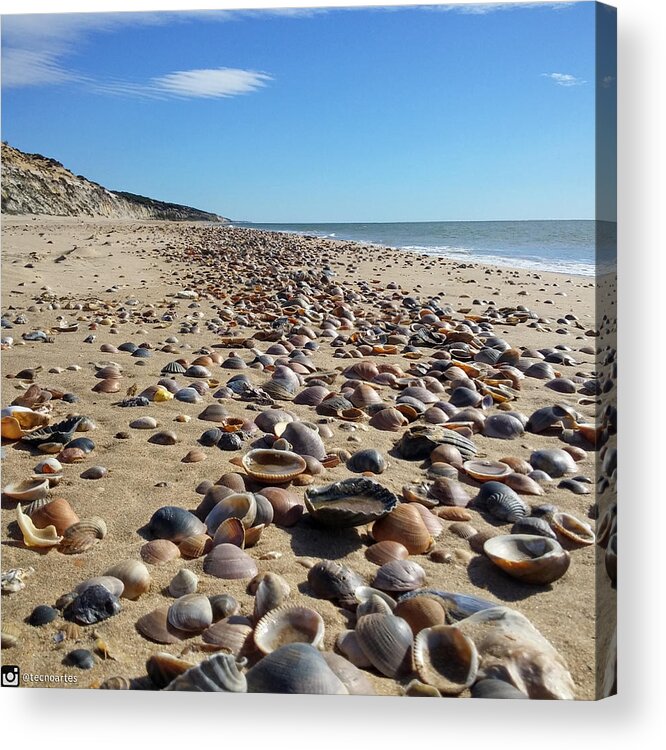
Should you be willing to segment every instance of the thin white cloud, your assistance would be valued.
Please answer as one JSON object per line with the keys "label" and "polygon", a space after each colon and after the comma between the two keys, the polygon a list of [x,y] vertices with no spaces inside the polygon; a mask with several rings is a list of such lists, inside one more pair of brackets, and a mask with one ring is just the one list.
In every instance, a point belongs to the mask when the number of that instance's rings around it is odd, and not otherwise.
{"label": "thin white cloud", "polygon": [[570,74],[554,72],[552,73],[543,73],[542,76],[550,79],[560,86],[567,87],[579,86],[585,84],[586,81]]}
{"label": "thin white cloud", "polygon": [[264,73],[247,70],[228,68],[205,69],[174,72],[158,78],[153,79],[150,86],[160,92],[177,97],[196,98],[216,98],[233,96],[249,93],[266,85],[268,81],[272,80],[270,76]]}
{"label": "thin white cloud", "polygon": [[574,2],[563,1],[565,2],[497,2],[462,4],[449,4],[433,6],[423,6],[437,12],[456,12],[465,15],[486,15],[492,13],[520,9],[536,9],[563,10],[575,4]]}

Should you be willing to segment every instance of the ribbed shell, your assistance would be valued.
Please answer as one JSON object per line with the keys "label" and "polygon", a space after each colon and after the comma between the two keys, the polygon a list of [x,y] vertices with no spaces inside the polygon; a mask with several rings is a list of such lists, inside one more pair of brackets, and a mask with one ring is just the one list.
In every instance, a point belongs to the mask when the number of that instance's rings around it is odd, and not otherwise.
{"label": "ribbed shell", "polygon": [[519,519],[530,514],[529,508],[515,492],[501,482],[489,481],[482,485],[474,503],[501,521],[515,522]]}
{"label": "ribbed shell", "polygon": [[355,632],[359,645],[368,659],[375,668],[387,677],[396,677],[406,672],[409,668],[413,634],[409,625],[403,618],[385,614],[369,614],[361,617],[356,624]]}
{"label": "ribbed shell", "polygon": [[217,654],[190,669],[172,681],[164,690],[171,691],[225,692],[243,693],[247,692],[247,684],[245,675],[240,671],[233,655],[229,654]]}

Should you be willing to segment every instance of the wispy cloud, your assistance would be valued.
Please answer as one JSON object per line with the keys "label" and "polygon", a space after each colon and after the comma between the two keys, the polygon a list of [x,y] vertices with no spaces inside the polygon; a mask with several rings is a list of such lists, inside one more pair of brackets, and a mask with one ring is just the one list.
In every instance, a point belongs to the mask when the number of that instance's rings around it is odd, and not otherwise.
{"label": "wispy cloud", "polygon": [[520,9],[532,9],[536,8],[554,10],[563,10],[575,4],[574,2],[565,2],[498,2],[463,4],[449,4],[433,6],[423,6],[437,12],[455,12],[466,15],[486,15],[492,13]]}
{"label": "wispy cloud", "polygon": [[586,81],[573,75],[564,73],[552,72],[554,73],[543,73],[542,76],[548,78],[560,86],[569,87],[584,85]]}

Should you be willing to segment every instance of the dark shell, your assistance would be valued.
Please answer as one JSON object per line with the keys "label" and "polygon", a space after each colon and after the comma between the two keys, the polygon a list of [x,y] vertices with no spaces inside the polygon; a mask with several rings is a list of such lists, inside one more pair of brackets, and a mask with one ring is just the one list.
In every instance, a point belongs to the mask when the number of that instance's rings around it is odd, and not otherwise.
{"label": "dark shell", "polygon": [[495,414],[488,417],[485,421],[483,431],[486,437],[501,439],[515,439],[524,433],[524,428],[519,419],[509,414]]}
{"label": "dark shell", "polygon": [[476,505],[501,521],[514,522],[523,517],[529,515],[529,508],[515,492],[501,482],[489,481],[482,485],[475,500]]}
{"label": "dark shell", "polygon": [[289,422],[280,436],[292,445],[292,451],[302,456],[311,456],[321,461],[326,457],[327,453],[323,442],[317,430],[312,428],[301,422]]}
{"label": "dark shell", "polygon": [[63,661],[64,664],[74,667],[87,670],[93,668],[95,665],[95,658],[92,652],[86,649],[75,649],[67,654],[67,655]]}
{"label": "dark shell", "polygon": [[464,485],[457,480],[444,477],[437,477],[430,488],[429,492],[440,504],[448,506],[466,507],[469,503],[471,499],[467,492]]}
{"label": "dark shell", "polygon": [[246,434],[240,430],[235,432],[223,432],[216,445],[221,449],[227,451],[231,451],[240,450],[243,444]]}
{"label": "dark shell", "polygon": [[550,477],[561,477],[567,474],[576,472],[576,466],[574,461],[570,454],[561,449],[535,450],[530,457],[530,463],[535,469],[545,471]]}
{"label": "dark shell", "polygon": [[332,560],[325,560],[315,564],[308,572],[308,582],[315,595],[322,599],[336,600],[347,606],[353,606],[357,603],[354,594],[359,586],[365,585],[365,581],[354,571],[346,566]]}
{"label": "dark shell", "polygon": [[60,614],[58,610],[46,605],[39,605],[33,609],[27,620],[29,624],[35,627],[42,626],[51,622],[57,618]]}
{"label": "dark shell", "polygon": [[511,684],[502,680],[489,678],[477,681],[471,688],[471,698],[496,699],[529,699],[527,695]]}
{"label": "dark shell", "polygon": [[93,585],[86,589],[64,609],[63,616],[68,620],[84,625],[94,624],[117,614],[122,609],[117,597],[102,585]]}
{"label": "dark shell", "polygon": [[222,430],[218,428],[212,428],[202,433],[199,439],[199,444],[210,447],[217,444],[220,440],[224,434]]}
{"label": "dark shell", "polygon": [[84,416],[78,416],[76,417],[71,417],[58,423],[35,430],[21,437],[21,441],[28,444],[38,446],[43,443],[60,443],[64,445],[70,442]]}
{"label": "dark shell", "polygon": [[223,692],[247,693],[247,683],[245,675],[239,670],[235,657],[230,654],[221,653],[213,656],[188,670],[171,681],[165,689],[167,691]]}
{"label": "dark shell", "polygon": [[376,449],[365,449],[355,452],[349,459],[346,465],[349,470],[358,473],[371,472],[374,474],[380,474],[384,472],[387,467],[387,463],[386,459],[382,453]]}
{"label": "dark shell", "polygon": [[365,524],[383,517],[396,507],[399,498],[374,480],[364,477],[355,477],[324,486],[309,488],[305,494],[305,503],[309,512],[316,520],[325,525],[344,527],[357,526]]}
{"label": "dark shell", "polygon": [[452,393],[449,402],[450,403],[457,407],[465,407],[470,406],[475,407],[479,405],[483,398],[482,394],[475,390],[465,387],[457,387]]}
{"label": "dark shell", "polygon": [[164,506],[156,511],[151,518],[148,525],[149,533],[156,539],[166,539],[178,543],[191,536],[206,533],[206,526],[193,514],[176,506]]}
{"label": "dark shell", "polygon": [[514,534],[535,535],[547,537],[553,539],[558,539],[550,524],[543,518],[530,516],[519,519],[513,526],[510,533]]}
{"label": "dark shell", "polygon": [[85,437],[80,437],[72,440],[67,443],[65,447],[67,449],[73,448],[82,450],[86,454],[91,453],[95,448],[95,444],[93,440],[89,438]]}
{"label": "dark shell", "polygon": [[457,448],[464,460],[469,460],[477,454],[477,450],[472,441],[452,430],[441,427],[427,425],[429,426],[416,426],[407,430],[396,444],[396,448],[400,457],[409,460],[424,460],[428,458],[436,447],[443,444],[451,445]]}

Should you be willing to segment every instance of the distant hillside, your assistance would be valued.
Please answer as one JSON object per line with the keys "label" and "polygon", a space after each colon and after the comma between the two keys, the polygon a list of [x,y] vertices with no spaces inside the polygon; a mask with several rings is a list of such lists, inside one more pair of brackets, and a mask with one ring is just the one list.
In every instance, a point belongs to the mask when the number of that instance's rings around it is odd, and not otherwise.
{"label": "distant hillside", "polygon": [[82,216],[116,218],[158,219],[181,221],[207,221],[228,222],[224,217],[183,205],[164,202],[126,192],[112,191],[79,175],[75,175],[56,160],[37,154],[28,154],[2,143],[2,213],[15,215],[40,214],[63,216]]}

